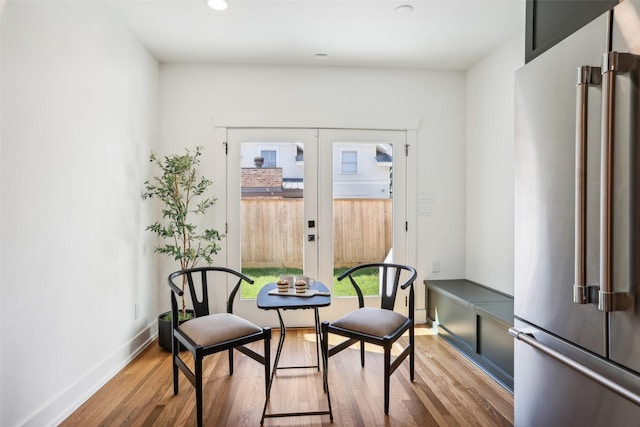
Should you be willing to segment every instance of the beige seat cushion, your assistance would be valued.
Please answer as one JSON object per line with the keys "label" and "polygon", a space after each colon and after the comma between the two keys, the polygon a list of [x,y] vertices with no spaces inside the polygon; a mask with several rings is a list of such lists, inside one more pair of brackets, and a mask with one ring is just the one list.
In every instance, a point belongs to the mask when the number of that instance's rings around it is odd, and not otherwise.
{"label": "beige seat cushion", "polygon": [[331,323],[333,325],[345,329],[378,337],[382,337],[390,335],[398,329],[408,318],[396,312],[389,310],[368,307],[364,307],[343,316]]}
{"label": "beige seat cushion", "polygon": [[261,331],[262,329],[247,320],[232,314],[226,313],[220,313],[196,318],[183,323],[179,328],[183,333],[187,335],[197,344],[203,346],[209,346],[256,333]]}

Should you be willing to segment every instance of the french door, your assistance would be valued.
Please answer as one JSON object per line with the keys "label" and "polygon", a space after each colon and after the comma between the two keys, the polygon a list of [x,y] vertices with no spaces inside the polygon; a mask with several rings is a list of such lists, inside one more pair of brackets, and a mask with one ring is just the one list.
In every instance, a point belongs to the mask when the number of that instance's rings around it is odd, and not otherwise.
{"label": "french door", "polygon": [[[276,323],[274,314],[257,309],[253,298],[263,283],[276,280],[280,274],[305,274],[325,283],[332,291],[332,305],[322,311],[322,319],[331,319],[356,308],[352,287],[348,281],[338,282],[334,278],[347,268],[366,262],[407,262],[406,228],[406,133],[401,131],[346,130],[324,129],[262,129],[228,128],[227,133],[227,214],[228,222],[227,243],[228,265],[243,272],[256,280],[256,284],[242,287],[242,300],[236,303],[236,312],[260,324]],[[314,320],[302,311],[285,313],[287,326],[310,326]],[[365,291],[372,305],[379,304],[379,279],[373,271]],[[403,297],[398,302],[404,305]]]}

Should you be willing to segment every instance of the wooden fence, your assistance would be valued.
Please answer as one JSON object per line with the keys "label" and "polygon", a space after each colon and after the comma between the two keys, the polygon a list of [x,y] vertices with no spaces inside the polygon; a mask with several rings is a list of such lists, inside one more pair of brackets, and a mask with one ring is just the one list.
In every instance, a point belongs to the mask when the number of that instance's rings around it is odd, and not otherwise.
{"label": "wooden fence", "polygon": [[[304,230],[303,225],[303,199],[244,198],[241,203],[242,237],[242,262],[245,267],[275,266],[302,267]],[[392,201],[388,199],[335,199],[333,203],[334,267],[345,267],[367,262],[383,261],[392,247]]]}

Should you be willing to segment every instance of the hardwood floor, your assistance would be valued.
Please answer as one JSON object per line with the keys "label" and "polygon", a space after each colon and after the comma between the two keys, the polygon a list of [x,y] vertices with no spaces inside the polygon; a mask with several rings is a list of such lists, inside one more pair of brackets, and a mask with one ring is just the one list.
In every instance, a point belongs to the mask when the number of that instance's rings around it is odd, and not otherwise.
{"label": "hardwood floor", "polygon": [[[409,382],[408,361],[404,361],[392,377],[389,417],[384,415],[383,400],[382,355],[376,347],[367,348],[365,368],[360,366],[358,349],[345,350],[329,360],[329,381],[334,420],[331,425],[328,415],[265,419],[264,426],[513,426],[513,396],[426,327],[416,327],[416,349],[415,382]],[[195,426],[195,392],[184,376],[180,373],[180,393],[174,397],[172,387],[170,354],[162,351],[155,342],[60,425],[68,426]],[[227,352],[206,357],[204,365],[204,425],[209,426],[259,426],[264,400],[264,382],[262,366],[236,351],[234,375],[228,376]],[[322,390],[322,375],[314,369],[287,369],[278,371],[273,384],[268,412],[288,412],[327,409],[327,399]],[[280,366],[315,364],[315,341],[312,329],[290,329],[287,334]],[[279,333],[274,329],[273,358]],[[258,342],[255,349],[260,351]]]}

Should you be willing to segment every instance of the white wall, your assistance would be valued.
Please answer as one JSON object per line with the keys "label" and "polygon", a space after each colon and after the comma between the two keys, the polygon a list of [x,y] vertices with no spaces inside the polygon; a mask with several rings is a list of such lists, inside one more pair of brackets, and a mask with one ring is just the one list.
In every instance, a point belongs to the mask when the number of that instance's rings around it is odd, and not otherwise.
{"label": "white wall", "polygon": [[[0,339],[0,421],[2,421],[4,412],[2,408],[3,395],[2,376],[2,339]],[[5,0],[0,0],[0,46],[2,46],[2,14],[4,11]],[[2,287],[0,281],[0,332],[2,332]],[[0,243],[0,277],[2,277],[2,246]],[[2,221],[2,197],[0,197],[0,224]],[[0,55],[0,81],[2,81],[2,59]],[[0,101],[0,128],[2,125],[2,104]],[[0,148],[2,147],[2,134],[0,131]],[[0,166],[2,163],[2,150],[0,149]],[[0,85],[0,99],[2,99],[2,85]],[[2,228],[0,225],[0,242],[2,239]],[[2,175],[0,172],[0,188],[2,185]]]}
{"label": "white wall", "polygon": [[[161,145],[160,152],[166,154],[189,146],[204,145],[203,165],[208,162],[218,201],[215,223],[224,228],[225,204],[224,146],[215,143],[215,119],[224,116],[247,116],[246,125],[251,125],[251,117],[275,115],[282,122],[290,115],[293,119],[302,116],[324,118],[328,115],[343,117],[394,117],[406,115],[420,117],[417,142],[410,150],[417,158],[417,172],[410,177],[411,198],[415,201],[418,194],[428,192],[437,194],[430,216],[419,216],[416,224],[411,224],[410,234],[417,237],[417,247],[410,250],[416,260],[418,275],[416,305],[424,310],[424,288],[422,281],[426,278],[456,278],[464,276],[465,130],[465,74],[460,72],[442,72],[372,69],[192,65],[162,64],[161,69]],[[427,267],[434,258],[441,262],[441,272],[433,275]]]}
{"label": "white wall", "polygon": [[[3,382],[2,377],[3,377],[1,369],[0,370],[0,422],[3,418],[3,410],[2,406],[3,396]],[[2,15],[4,10],[5,0],[0,0],[0,47],[2,44]],[[2,317],[2,286],[0,286],[0,331],[1,333]],[[0,338],[0,368],[2,367],[2,341]],[[2,275],[2,267],[1,244],[0,247],[0,278]],[[2,60],[0,55],[0,82],[2,78]],[[2,200],[0,196],[0,222],[1,224],[2,212]],[[0,122],[2,115],[2,106],[0,102]],[[2,99],[2,89],[0,84],[0,99]],[[2,229],[0,226],[0,242],[2,238]],[[0,131],[0,146],[1,148],[2,136]],[[1,173],[0,176],[0,187],[2,183],[1,180]],[[0,165],[1,163],[1,150],[0,151]]]}
{"label": "white wall", "polygon": [[514,72],[524,64],[524,35],[519,34],[498,47],[481,61],[467,71],[467,119],[466,170],[466,278],[509,294],[513,296],[513,253],[514,237],[513,233],[514,209]]}
{"label": "white wall", "polygon": [[[152,267],[152,236],[144,231],[150,208],[140,198],[141,187],[148,174],[148,154],[157,137],[158,64],[136,40],[96,2],[8,2],[4,7],[2,22],[1,230],[1,330],[2,426],[54,426],[120,368],[153,336],[158,306],[159,276]],[[139,316],[134,318],[134,304],[140,304]]]}

